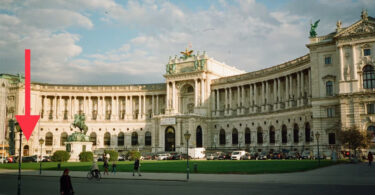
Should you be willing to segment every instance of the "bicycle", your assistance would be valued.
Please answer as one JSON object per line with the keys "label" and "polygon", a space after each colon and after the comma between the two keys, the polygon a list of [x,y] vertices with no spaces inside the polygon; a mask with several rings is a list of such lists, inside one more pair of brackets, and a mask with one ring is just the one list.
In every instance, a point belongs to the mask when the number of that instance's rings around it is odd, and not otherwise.
{"label": "bicycle", "polygon": [[101,178],[101,174],[100,171],[96,172],[89,171],[87,175],[87,178],[90,180],[94,178],[96,178],[99,182]]}

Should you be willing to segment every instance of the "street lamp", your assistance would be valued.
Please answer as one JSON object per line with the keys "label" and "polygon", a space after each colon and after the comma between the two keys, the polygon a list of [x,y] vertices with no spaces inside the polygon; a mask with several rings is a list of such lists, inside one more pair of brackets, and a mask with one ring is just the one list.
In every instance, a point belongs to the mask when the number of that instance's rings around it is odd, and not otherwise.
{"label": "street lamp", "polygon": [[319,139],[320,135],[318,131],[317,133],[315,133],[316,138],[317,142],[318,154],[318,166],[320,166],[320,158],[319,143]]}
{"label": "street lamp", "polygon": [[188,132],[187,131],[184,135],[185,139],[187,143],[187,180],[189,180],[189,157],[188,150],[189,144],[189,140],[191,136],[192,135]]}
{"label": "street lamp", "polygon": [[20,137],[19,146],[19,153],[18,162],[19,160],[18,169],[18,189],[17,194],[20,195],[21,193],[21,167],[22,157],[21,153],[22,143],[22,131],[20,126],[18,122],[16,122],[15,125],[17,132],[19,132],[19,139]]}
{"label": "street lamp", "polygon": [[40,176],[42,173],[42,147],[44,143],[44,139],[42,138],[40,138],[39,141],[39,143],[41,147],[40,158],[39,157],[40,165]]}

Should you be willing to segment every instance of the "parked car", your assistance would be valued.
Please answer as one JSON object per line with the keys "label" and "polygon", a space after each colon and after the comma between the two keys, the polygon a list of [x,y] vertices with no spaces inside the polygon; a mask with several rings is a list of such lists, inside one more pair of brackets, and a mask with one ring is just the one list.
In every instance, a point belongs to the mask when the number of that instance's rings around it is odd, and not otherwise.
{"label": "parked car", "polygon": [[311,158],[310,155],[310,151],[308,150],[306,150],[301,153],[301,158],[304,159],[310,159]]}
{"label": "parked car", "polygon": [[119,155],[118,157],[118,161],[125,161],[126,160],[126,156],[124,155]]}
{"label": "parked car", "polygon": [[231,160],[241,160],[241,159],[245,154],[247,152],[243,151],[233,151],[231,154]]}
{"label": "parked car", "polygon": [[211,153],[206,156],[206,159],[209,160],[217,160],[219,156],[221,153],[219,152],[214,152],[216,153]]}
{"label": "parked car", "polygon": [[247,152],[242,156],[241,160],[251,160],[252,158],[251,154]]}
{"label": "parked car", "polygon": [[49,156],[42,156],[42,162],[50,162],[51,161],[51,157]]}
{"label": "parked car", "polygon": [[179,160],[174,158],[176,157],[176,156],[180,154],[176,153],[169,153],[169,157],[168,155],[167,160]]}
{"label": "parked car", "polygon": [[0,155],[0,163],[8,163],[8,161],[6,157],[1,157]]}
{"label": "parked car", "polygon": [[167,160],[170,155],[170,154],[165,153],[163,154],[158,154],[157,156],[157,160]]}
{"label": "parked car", "polygon": [[8,163],[15,163],[16,162],[14,157],[12,156],[11,156],[7,158]]}
{"label": "parked car", "polygon": [[231,155],[230,157],[231,153],[222,153],[218,156],[218,160],[226,160],[231,159]]}
{"label": "parked car", "polygon": [[22,162],[37,162],[37,157],[35,156],[24,156],[26,157],[22,157]]}
{"label": "parked car", "polygon": [[282,154],[279,152],[274,152],[273,154],[272,152],[270,159],[277,160],[282,158]]}
{"label": "parked car", "polygon": [[297,153],[293,151],[289,151],[286,155],[286,159],[296,159],[297,158],[296,154]]}
{"label": "parked car", "polygon": [[[187,158],[187,154],[176,154],[173,156],[173,160],[186,160]],[[189,160],[192,159],[191,155],[190,157],[189,155]]]}
{"label": "parked car", "polygon": [[267,153],[265,152],[260,152],[262,153],[259,153],[258,157],[257,155],[258,160],[267,160]]}

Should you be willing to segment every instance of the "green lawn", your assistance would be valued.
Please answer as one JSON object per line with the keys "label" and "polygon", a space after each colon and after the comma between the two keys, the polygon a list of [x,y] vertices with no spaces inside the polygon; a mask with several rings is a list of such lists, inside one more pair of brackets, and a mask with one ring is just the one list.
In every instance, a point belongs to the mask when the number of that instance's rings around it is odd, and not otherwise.
{"label": "green lawn", "polygon": [[[220,161],[192,160],[190,162],[189,160],[191,172],[194,172],[194,164],[198,164],[198,173],[230,173],[245,174],[268,173],[280,173],[304,171],[318,168],[318,161],[314,160],[268,160],[260,161],[248,160],[236,161],[224,160]],[[182,173],[186,172],[186,161],[141,161],[141,172],[147,172]],[[72,171],[89,171],[92,163],[80,162],[66,162],[61,164],[61,169],[68,168]],[[133,161],[117,162],[117,171],[124,172],[131,172],[133,167]],[[43,162],[43,170],[57,170],[57,162]],[[39,163],[22,163],[22,169],[32,169],[39,170]],[[11,164],[0,164],[0,169],[18,169],[18,163],[13,163]],[[339,163],[343,163],[344,161],[335,162],[328,160],[321,160],[321,167],[333,165]],[[101,171],[103,170],[103,162],[99,162],[99,166]]]}

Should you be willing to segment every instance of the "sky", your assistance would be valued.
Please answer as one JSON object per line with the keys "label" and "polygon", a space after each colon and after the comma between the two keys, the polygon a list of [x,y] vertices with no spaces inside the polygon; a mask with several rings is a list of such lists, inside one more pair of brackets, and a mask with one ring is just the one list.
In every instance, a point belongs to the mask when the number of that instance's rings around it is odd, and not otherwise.
{"label": "sky", "polygon": [[63,84],[128,84],[161,83],[166,81],[163,76],[169,57],[177,55],[191,44],[193,51],[206,51],[209,57],[248,72],[270,67],[299,57],[308,53],[307,47],[310,23],[320,19],[317,30],[318,36],[335,31],[337,20],[341,20],[345,27],[359,20],[362,9],[367,9],[369,16],[375,16],[375,0],[207,0],[179,0],[162,1],[150,0],[140,1],[100,0],[76,0],[72,1],[54,0],[0,0],[0,73],[18,74],[24,72],[24,49],[31,49],[31,80],[37,82]]}

